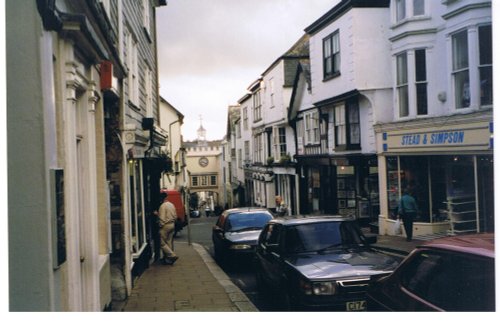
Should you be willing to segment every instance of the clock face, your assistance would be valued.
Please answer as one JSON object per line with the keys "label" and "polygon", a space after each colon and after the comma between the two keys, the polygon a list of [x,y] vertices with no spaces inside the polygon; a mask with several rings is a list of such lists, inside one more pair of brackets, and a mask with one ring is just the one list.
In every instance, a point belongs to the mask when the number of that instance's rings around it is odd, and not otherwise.
{"label": "clock face", "polygon": [[203,167],[206,167],[207,166],[209,162],[207,158],[205,157],[201,157],[199,160],[199,165]]}

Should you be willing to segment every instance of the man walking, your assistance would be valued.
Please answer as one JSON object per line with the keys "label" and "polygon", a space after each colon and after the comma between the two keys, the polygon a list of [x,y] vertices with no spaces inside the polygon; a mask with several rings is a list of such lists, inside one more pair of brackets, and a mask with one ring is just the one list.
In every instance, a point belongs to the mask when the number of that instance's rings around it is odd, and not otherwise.
{"label": "man walking", "polygon": [[406,234],[406,240],[411,242],[413,233],[413,223],[417,215],[418,211],[418,207],[415,198],[412,196],[413,190],[411,187],[407,187],[403,192],[398,209],[398,214],[402,219]]}
{"label": "man walking", "polygon": [[177,216],[175,206],[171,202],[167,201],[167,192],[160,192],[160,200],[162,200],[162,203],[159,209],[155,214],[157,214],[159,219],[161,247],[163,254],[163,258],[162,263],[166,265],[172,265],[178,258],[178,257],[173,250],[173,239],[175,231],[175,223]]}

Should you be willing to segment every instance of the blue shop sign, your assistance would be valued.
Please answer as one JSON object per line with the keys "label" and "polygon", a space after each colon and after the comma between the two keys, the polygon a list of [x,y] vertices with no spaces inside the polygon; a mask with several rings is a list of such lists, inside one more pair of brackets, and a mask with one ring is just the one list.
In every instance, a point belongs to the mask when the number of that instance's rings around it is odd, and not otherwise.
{"label": "blue shop sign", "polygon": [[438,128],[419,128],[411,131],[397,130],[381,133],[381,147],[383,152],[422,152],[426,151],[431,152],[451,152],[459,150],[462,151],[485,151],[493,149],[493,126],[492,122],[470,122],[459,127],[442,125]]}
{"label": "blue shop sign", "polygon": [[462,131],[448,131],[435,133],[413,134],[402,135],[400,144],[403,146],[428,145],[428,144],[432,145],[455,144],[460,144],[464,143],[465,133],[462,129]]}

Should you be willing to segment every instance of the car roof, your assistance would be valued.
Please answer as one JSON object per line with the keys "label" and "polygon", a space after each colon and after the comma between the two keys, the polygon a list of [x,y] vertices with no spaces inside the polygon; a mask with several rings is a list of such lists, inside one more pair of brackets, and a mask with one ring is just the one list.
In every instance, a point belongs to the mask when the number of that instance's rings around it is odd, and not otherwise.
{"label": "car roof", "polygon": [[272,214],[268,209],[260,207],[241,207],[237,208],[232,208],[224,211],[223,215],[227,215],[235,213],[240,213],[238,214],[245,213],[259,213],[263,212],[268,213],[272,215]]}
{"label": "car roof", "polygon": [[302,224],[316,223],[327,222],[338,222],[355,221],[355,218],[351,216],[333,215],[297,215],[293,216],[289,216],[279,217],[272,220],[269,222],[278,223],[286,226],[290,226]]}
{"label": "car roof", "polygon": [[457,235],[435,239],[416,247],[419,248],[426,248],[439,249],[464,253],[494,258],[494,233],[479,233],[477,234]]}

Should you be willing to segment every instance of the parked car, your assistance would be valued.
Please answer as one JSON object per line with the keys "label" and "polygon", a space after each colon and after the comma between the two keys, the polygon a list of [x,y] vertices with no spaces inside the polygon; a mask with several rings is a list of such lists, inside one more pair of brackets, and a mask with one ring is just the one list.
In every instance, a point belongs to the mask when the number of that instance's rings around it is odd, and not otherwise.
{"label": "parked car", "polygon": [[460,235],[433,240],[417,247],[400,265],[391,275],[375,280],[370,285],[368,292],[368,309],[376,311],[495,311],[495,278],[494,255],[494,234],[474,234],[472,235]]}
{"label": "parked car", "polygon": [[375,275],[388,275],[398,266],[398,260],[391,256],[375,251],[368,246],[377,241],[376,235],[365,237],[354,218],[341,216],[287,216],[269,221],[260,234],[256,250],[255,265],[256,279],[260,292],[276,291],[274,298],[279,300],[280,310],[331,310],[362,311],[366,310],[365,292],[371,277]]}
{"label": "parked car", "polygon": [[175,223],[175,234],[176,234],[180,231],[187,225],[186,212],[184,204],[182,199],[182,195],[179,191],[175,190],[172,190],[162,189],[161,192],[166,192],[167,194],[167,201],[170,201],[175,206],[177,215],[177,219]]}
{"label": "parked car", "polygon": [[214,247],[215,259],[220,262],[224,262],[235,256],[253,256],[258,237],[262,229],[267,222],[273,218],[271,212],[263,208],[235,208],[224,211],[219,217],[212,231],[212,239]]}

